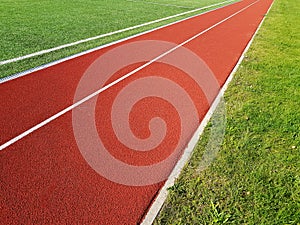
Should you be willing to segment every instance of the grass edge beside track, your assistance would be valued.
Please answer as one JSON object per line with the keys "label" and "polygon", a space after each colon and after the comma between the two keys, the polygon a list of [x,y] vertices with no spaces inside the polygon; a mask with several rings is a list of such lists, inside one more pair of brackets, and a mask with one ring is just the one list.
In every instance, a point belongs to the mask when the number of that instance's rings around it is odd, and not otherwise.
{"label": "grass edge beside track", "polygon": [[300,161],[299,157],[300,141],[299,131],[300,127],[300,97],[299,60],[300,38],[297,32],[300,28],[297,23],[296,2],[276,0],[263,25],[229,87],[225,95],[227,114],[226,132],[223,144],[217,158],[209,168],[201,173],[197,172],[200,162],[208,140],[211,124],[204,131],[190,161],[175,184],[169,191],[168,199],[154,224],[222,224],[226,223],[239,224],[300,224]]}

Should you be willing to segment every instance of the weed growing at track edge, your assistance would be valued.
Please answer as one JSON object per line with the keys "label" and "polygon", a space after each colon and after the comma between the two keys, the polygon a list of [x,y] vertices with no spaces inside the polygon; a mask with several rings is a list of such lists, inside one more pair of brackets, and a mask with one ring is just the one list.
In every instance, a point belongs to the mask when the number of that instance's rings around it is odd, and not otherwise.
{"label": "weed growing at track edge", "polygon": [[291,1],[276,0],[254,42],[225,94],[227,112],[226,116],[227,120],[225,139],[216,160],[208,169],[200,173],[196,172],[209,136],[210,126],[207,127],[198,144],[191,160],[174,186],[170,188],[167,202],[154,224],[288,224],[300,224],[300,110],[300,75],[300,36],[299,32],[300,26],[297,20],[297,1]]}

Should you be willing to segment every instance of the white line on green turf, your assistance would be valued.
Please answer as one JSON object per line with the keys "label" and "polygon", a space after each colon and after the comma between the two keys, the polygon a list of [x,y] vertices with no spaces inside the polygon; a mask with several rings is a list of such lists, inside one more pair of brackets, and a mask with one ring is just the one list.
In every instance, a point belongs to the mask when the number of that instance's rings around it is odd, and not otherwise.
{"label": "white line on green turf", "polygon": [[70,43],[52,48],[40,51],[26,55],[2,61],[0,61],[0,65],[3,65],[19,61],[30,58],[48,53],[62,49],[69,47],[78,45],[82,43],[84,43],[106,37],[116,34],[131,30],[149,25],[167,20],[181,16],[198,11],[209,8],[219,5],[231,2],[236,0],[229,0],[222,2],[203,7],[192,10],[174,15],[163,18],[148,22],[138,25],[130,27],[115,31],[89,38]]}
{"label": "white line on green turf", "polygon": [[155,2],[151,2],[138,0],[127,0],[127,1],[140,3],[145,4],[151,4],[163,6],[172,7],[182,8],[191,9],[195,7],[190,7],[177,5],[169,4],[164,4]]}
{"label": "white line on green turf", "polygon": [[164,25],[148,30],[144,31],[140,33],[117,40],[91,49],[86,50],[82,52],[53,61],[46,64],[41,65],[24,71],[1,78],[0,79],[0,84],[5,82],[25,76],[38,71],[58,64],[79,57],[99,50],[119,43],[144,35],[163,28],[168,27],[187,20],[190,19],[194,18],[201,15],[206,14],[224,7],[226,7],[239,2],[243,0],[237,0],[239,1],[234,0],[231,4],[227,4],[223,6],[207,11],[191,16],[172,22],[168,24]]}

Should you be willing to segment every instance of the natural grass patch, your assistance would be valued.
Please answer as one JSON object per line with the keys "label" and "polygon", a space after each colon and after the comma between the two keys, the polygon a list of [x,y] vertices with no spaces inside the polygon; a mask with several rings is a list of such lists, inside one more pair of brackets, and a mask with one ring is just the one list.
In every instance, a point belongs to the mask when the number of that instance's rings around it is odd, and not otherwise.
{"label": "natural grass patch", "polygon": [[300,24],[298,20],[298,14],[299,2],[292,0],[275,0],[274,4],[246,57],[230,85],[225,95],[227,115],[226,134],[220,151],[215,161],[203,172],[197,172],[209,136],[210,126],[207,127],[198,144],[190,161],[175,184],[169,191],[168,199],[155,224],[282,224],[300,224],[300,90]]}

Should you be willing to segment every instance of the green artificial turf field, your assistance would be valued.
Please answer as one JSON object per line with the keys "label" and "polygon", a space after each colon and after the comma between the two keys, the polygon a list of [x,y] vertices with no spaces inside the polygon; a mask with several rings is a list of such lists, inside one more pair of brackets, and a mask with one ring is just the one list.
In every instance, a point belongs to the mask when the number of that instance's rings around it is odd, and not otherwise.
{"label": "green artificial turf field", "polygon": [[[48,1],[29,0],[15,1],[10,0],[8,1],[0,0],[0,35],[1,39],[0,46],[0,61],[6,60],[66,44],[114,31],[151,21],[191,10],[197,8],[225,1],[217,0],[203,0],[199,1],[187,0],[176,1],[172,0],[146,1],[148,0],[119,0],[107,1],[103,0],[95,1],[70,0],[66,1],[56,0]],[[194,13],[161,22],[111,36],[53,52],[5,65],[0,65],[0,78],[19,72],[77,53],[156,27],[205,11],[204,10]],[[158,4],[149,4],[154,2]],[[205,10],[216,8],[214,7]]]}

